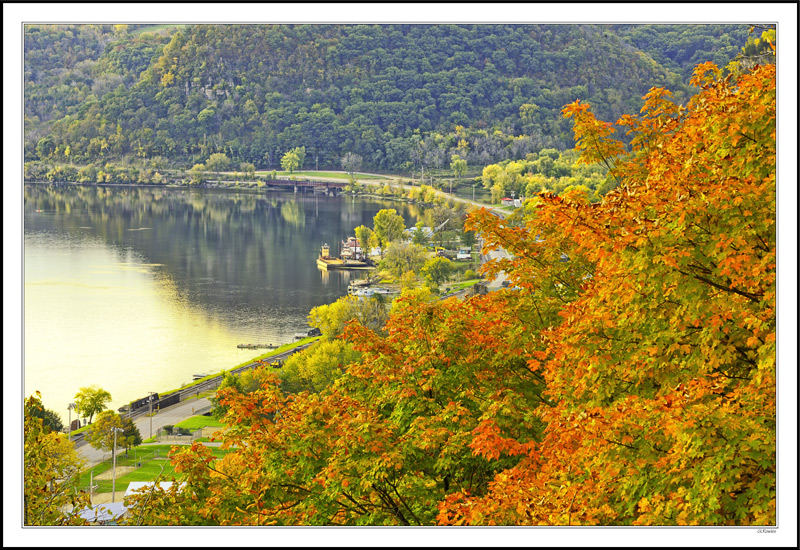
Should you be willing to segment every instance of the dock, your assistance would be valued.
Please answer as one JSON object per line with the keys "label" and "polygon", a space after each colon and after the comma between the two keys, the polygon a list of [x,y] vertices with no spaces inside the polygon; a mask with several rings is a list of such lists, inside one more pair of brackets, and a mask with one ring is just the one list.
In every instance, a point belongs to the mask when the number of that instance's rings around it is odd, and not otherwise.
{"label": "dock", "polygon": [[275,349],[279,347],[278,345],[274,344],[239,344],[236,348],[243,349]]}

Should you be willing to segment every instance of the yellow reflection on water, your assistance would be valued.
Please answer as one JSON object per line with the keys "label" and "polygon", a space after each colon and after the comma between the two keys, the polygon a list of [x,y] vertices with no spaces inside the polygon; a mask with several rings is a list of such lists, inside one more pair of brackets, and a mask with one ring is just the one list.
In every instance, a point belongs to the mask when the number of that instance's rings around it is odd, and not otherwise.
{"label": "yellow reflection on water", "polygon": [[221,323],[182,297],[172,278],[157,264],[144,263],[130,253],[120,262],[118,253],[101,244],[83,242],[77,251],[36,243],[25,247],[24,346],[24,370],[25,396],[41,391],[45,406],[56,411],[67,421],[67,405],[81,386],[98,385],[111,393],[113,410],[152,391],[161,392],[177,388],[190,381],[195,373],[208,374],[232,367],[245,359],[236,348],[236,337]]}

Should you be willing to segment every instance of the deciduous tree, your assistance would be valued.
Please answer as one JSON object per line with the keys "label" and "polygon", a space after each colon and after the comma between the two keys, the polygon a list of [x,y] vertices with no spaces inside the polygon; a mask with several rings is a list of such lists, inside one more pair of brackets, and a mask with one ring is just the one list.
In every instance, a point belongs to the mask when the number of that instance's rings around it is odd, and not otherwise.
{"label": "deciduous tree", "polygon": [[110,393],[96,386],[81,387],[74,397],[77,412],[84,417],[88,417],[88,421],[91,425],[93,415],[107,409],[107,403],[112,400]]}
{"label": "deciduous tree", "polygon": [[436,287],[442,282],[446,281],[452,272],[453,268],[452,263],[448,258],[436,257],[427,260],[420,270],[420,274],[431,284]]}
{"label": "deciduous tree", "polygon": [[77,453],[72,443],[48,427],[43,421],[44,411],[38,391],[36,396],[31,396],[25,401],[24,420],[24,462],[23,466],[24,486],[24,511],[23,520],[25,525],[86,525],[85,521],[80,518],[78,514],[89,505],[88,495],[81,491],[77,491],[80,469],[86,463]]}
{"label": "deciduous tree", "polygon": [[283,387],[285,391],[292,393],[303,391],[319,392],[328,387],[345,372],[347,366],[355,361],[360,354],[354,350],[350,344],[340,339],[335,339],[319,342],[303,353],[296,353],[289,357],[280,372]]}
{"label": "deciduous tree", "polygon": [[230,160],[228,156],[224,153],[213,153],[207,160],[205,164],[207,170],[214,172],[221,172],[227,170],[230,166]]}
{"label": "deciduous tree", "polygon": [[362,252],[365,258],[368,258],[371,245],[371,243],[374,237],[374,233],[371,228],[364,225],[354,228],[355,236],[362,250]]}
{"label": "deciduous tree", "polygon": [[428,245],[430,240],[425,230],[424,222],[420,221],[415,224],[414,231],[412,235],[412,243],[424,247]]}
{"label": "deciduous tree", "polygon": [[291,173],[295,170],[300,166],[300,162],[297,154],[293,151],[288,151],[290,152],[285,153],[281,159],[281,166],[283,170]]}
{"label": "deciduous tree", "polygon": [[[453,155],[451,158],[451,162],[450,166],[454,173],[455,177],[460,179],[466,173],[467,169],[467,162],[458,155]],[[451,181],[450,191],[452,194],[452,183]]]}
{"label": "deciduous tree", "polygon": [[405,229],[405,223],[402,217],[397,213],[395,209],[381,209],[375,216],[373,222],[373,229],[376,236],[379,240],[382,251],[388,244],[401,238]]}
{"label": "deciduous tree", "polygon": [[395,242],[388,247],[384,257],[379,265],[380,269],[388,271],[394,277],[399,278],[406,273],[410,271],[418,274],[428,257],[428,252],[421,246],[413,243],[401,242]]}
{"label": "deciduous tree", "polygon": [[104,411],[99,414],[96,422],[87,430],[86,439],[90,444],[97,449],[104,451],[115,451],[114,442],[116,441],[117,446],[123,446],[123,432],[117,432],[115,437],[115,428],[124,429],[123,421],[121,417],[112,411]]}
{"label": "deciduous tree", "polygon": [[432,525],[440,500],[457,488],[483,493],[494,474],[516,463],[527,445],[515,442],[511,456],[489,458],[473,454],[474,430],[524,439],[534,437],[540,427],[538,421],[525,413],[524,403],[536,400],[541,389],[511,346],[490,347],[487,343],[516,337],[508,329],[508,309],[497,305],[494,296],[468,304],[455,300],[440,302],[408,295],[409,302],[391,318],[384,337],[355,322],[349,326],[347,339],[364,354],[324,391],[284,396],[275,380],[268,380],[255,392],[240,395],[230,387],[219,396],[229,407],[223,446],[232,450],[223,460],[212,461],[208,451],[198,444],[175,455],[176,470],[184,476],[187,497],[173,494],[160,497],[143,509],[146,524],[294,525]]}
{"label": "deciduous tree", "polygon": [[341,165],[343,170],[344,170],[349,174],[351,181],[355,181],[354,174],[360,170],[363,163],[363,159],[360,155],[350,152],[344,154],[341,160]]}

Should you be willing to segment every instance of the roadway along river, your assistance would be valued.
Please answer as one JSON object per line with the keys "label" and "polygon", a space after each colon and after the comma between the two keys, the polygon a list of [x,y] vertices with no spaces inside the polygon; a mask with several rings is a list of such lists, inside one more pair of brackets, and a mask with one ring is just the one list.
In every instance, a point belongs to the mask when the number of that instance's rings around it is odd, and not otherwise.
{"label": "roadway along river", "polygon": [[[211,406],[211,401],[207,398],[191,398],[159,411],[152,415],[146,414],[135,414],[133,420],[143,439],[148,439],[157,434],[159,429],[167,425],[174,425]],[[88,467],[111,458],[111,453],[98,450],[82,440],[75,445],[80,453],[88,462]],[[305,344],[290,351],[273,356],[269,361],[284,360],[294,353],[305,349],[311,344]],[[251,363],[243,367],[237,368],[236,373],[255,367],[258,363]],[[137,412],[143,413],[146,409]],[[216,381],[215,387],[220,382]]]}

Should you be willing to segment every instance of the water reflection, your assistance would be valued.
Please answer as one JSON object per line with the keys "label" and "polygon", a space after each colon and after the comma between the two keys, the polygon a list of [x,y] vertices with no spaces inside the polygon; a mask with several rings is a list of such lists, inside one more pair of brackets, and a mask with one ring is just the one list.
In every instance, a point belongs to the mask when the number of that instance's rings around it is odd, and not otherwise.
{"label": "water reflection", "polygon": [[315,260],[322,242],[346,238],[358,224],[368,224],[380,208],[396,208],[412,226],[418,213],[398,203],[325,196],[164,189],[25,186],[25,393],[41,390],[47,407],[61,411],[81,385],[97,384],[111,392],[115,407],[149,392],[173,389],[190,380],[192,374],[218,371],[236,365],[255,354],[235,348],[238,343],[283,343],[305,326],[309,309],[344,295],[350,279],[364,277],[365,273],[319,272]]}

